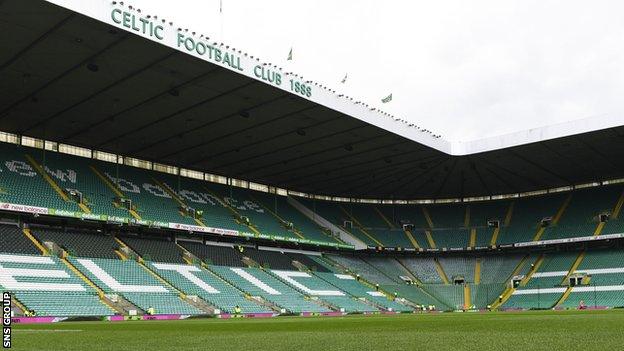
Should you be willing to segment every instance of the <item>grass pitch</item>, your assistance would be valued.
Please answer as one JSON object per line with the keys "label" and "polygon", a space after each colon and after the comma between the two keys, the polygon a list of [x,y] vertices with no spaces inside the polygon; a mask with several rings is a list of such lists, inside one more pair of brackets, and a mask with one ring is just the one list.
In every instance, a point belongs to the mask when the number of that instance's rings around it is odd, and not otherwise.
{"label": "grass pitch", "polygon": [[624,343],[624,311],[554,311],[503,313],[460,313],[384,316],[308,317],[286,317],[266,319],[201,319],[178,321],[77,322],[69,322],[41,325],[13,325],[13,348],[17,350],[209,350],[298,350],[381,350],[385,351],[410,350],[621,350]]}

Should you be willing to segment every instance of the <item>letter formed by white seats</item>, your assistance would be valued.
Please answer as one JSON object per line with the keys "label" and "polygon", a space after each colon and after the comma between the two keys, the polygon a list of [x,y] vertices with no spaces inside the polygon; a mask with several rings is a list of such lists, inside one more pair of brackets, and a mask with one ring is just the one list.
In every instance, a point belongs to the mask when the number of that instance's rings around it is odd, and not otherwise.
{"label": "letter formed by white seats", "polygon": [[576,270],[575,273],[583,273],[591,275],[608,274],[619,274],[624,273],[624,267],[620,267],[616,268],[610,268],[590,269],[586,269]]}
{"label": "letter formed by white seats", "polygon": [[59,169],[52,171],[48,166],[44,166],[47,173],[54,177],[58,180],[64,183],[68,181],[72,183],[72,184],[76,184],[77,178],[77,174],[74,170],[68,169],[66,169],[66,171]]}
{"label": "letter formed by white seats", "polygon": [[556,287],[552,288],[544,288],[524,289],[516,290],[511,294],[514,295],[525,295],[546,294],[561,294],[565,292],[567,288],[563,287]]}
{"label": "letter formed by white seats", "polygon": [[[50,283],[40,282],[21,282],[17,281],[16,277],[47,278],[72,278],[65,270],[49,269],[13,268],[6,268],[0,264],[0,285],[9,290],[40,291],[86,291],[85,287],[79,284]],[[50,265],[56,265],[56,262],[49,257],[39,256],[30,256],[10,255],[2,254],[0,257],[0,262],[7,263],[35,264]]]}
{"label": "letter formed by white seats", "polygon": [[269,286],[252,275],[241,268],[233,268],[229,268],[235,273],[255,286],[259,288],[267,293],[271,295],[281,295],[281,293]]}
{"label": "letter formed by white seats", "polygon": [[236,209],[241,210],[248,210],[246,209],[248,208],[243,205],[239,205],[237,200],[233,198],[229,197],[224,197],[225,202],[230,206]]}
{"label": "letter formed by white seats", "polygon": [[219,198],[214,196],[214,195],[206,193],[199,193],[199,194],[202,198],[206,200],[207,203],[209,203],[214,206],[214,205],[218,204],[223,207],[227,207],[227,205],[222,202]]}
{"label": "letter formed by white seats", "polygon": [[576,286],[572,288],[572,292],[607,292],[620,291],[624,291],[624,285],[607,285],[603,286]]}
{"label": "letter formed by white seats", "polygon": [[160,186],[148,183],[144,183],[143,186],[144,189],[155,196],[160,197],[167,198],[171,198],[171,195],[164,190]]}
{"label": "letter formed by white seats", "polygon": [[211,294],[219,294],[220,291],[211,286],[193,274],[192,272],[199,272],[202,270],[195,266],[188,265],[174,264],[156,263],[151,264],[156,268],[162,270],[174,271],[178,273],[191,282],[205,291]]}
{"label": "letter formed by white seats", "polygon": [[532,275],[532,278],[553,277],[563,277],[567,276],[568,272],[569,271],[553,271],[551,272],[537,272]]}
{"label": "letter formed by white seats", "polygon": [[140,189],[138,186],[131,182],[127,180],[120,178],[116,178],[107,173],[104,174],[124,192],[139,193],[140,193]]}
{"label": "letter formed by white seats", "polygon": [[254,202],[249,200],[246,200],[242,203],[250,210],[251,210],[255,211],[259,213],[264,213],[264,211],[261,206]]}
{"label": "letter formed by white seats", "polygon": [[312,278],[309,274],[305,272],[295,271],[287,271],[273,270],[272,272],[288,283],[309,295],[316,296],[346,296],[343,292],[336,290],[315,290],[308,287],[292,278]]}
{"label": "letter formed by white seats", "polygon": [[178,195],[183,198],[194,203],[205,204],[207,204],[207,201],[206,201],[198,194],[192,191],[183,189],[179,191]]}
{"label": "letter formed by white seats", "polygon": [[37,173],[34,171],[30,165],[22,161],[18,161],[12,160],[14,161],[6,161],[4,165],[8,168],[7,169],[22,176],[35,177]]}
{"label": "letter formed by white seats", "polygon": [[170,292],[163,286],[141,285],[124,285],[119,282],[90,259],[78,259],[77,261],[84,267],[115,292],[120,292],[159,293],[165,293]]}

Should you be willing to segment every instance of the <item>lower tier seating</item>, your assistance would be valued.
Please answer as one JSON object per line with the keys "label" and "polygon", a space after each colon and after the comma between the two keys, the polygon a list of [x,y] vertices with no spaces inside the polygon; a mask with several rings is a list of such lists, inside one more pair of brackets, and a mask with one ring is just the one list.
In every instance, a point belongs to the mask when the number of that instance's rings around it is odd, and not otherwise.
{"label": "lower tier seating", "polygon": [[250,258],[256,262],[261,266],[268,269],[276,269],[291,270],[295,268],[292,264],[292,258],[283,253],[277,251],[259,250],[251,248],[244,248],[242,255]]}
{"label": "lower tier seating", "polygon": [[271,273],[279,279],[305,295],[316,297],[320,300],[328,303],[347,312],[356,312],[377,311],[377,309],[360,301],[355,299],[319,277],[305,272],[291,271],[280,271],[272,270]]}
{"label": "lower tier seating", "polygon": [[380,293],[374,289],[370,288],[359,282],[351,275],[331,273],[326,273],[318,272],[316,275],[327,282],[350,295],[362,299],[366,300],[386,310],[394,310],[396,311],[411,310],[410,308],[389,299],[385,295]]}
{"label": "lower tier seating", "polygon": [[99,233],[86,231],[68,230],[65,231],[61,229],[38,227],[32,227],[31,232],[41,243],[48,242],[53,242],[60,246],[69,254],[73,256],[95,257],[116,259],[117,257],[113,250],[119,247],[119,245],[112,236]]}
{"label": "lower tier seating", "polygon": [[100,288],[107,293],[116,293],[121,295],[141,309],[146,310],[151,307],[155,309],[156,313],[167,314],[202,314],[203,312],[180,299],[177,292],[173,291],[151,274],[136,261],[95,258],[70,258],[72,264]]}
{"label": "lower tier seating", "polygon": [[196,295],[205,301],[209,304],[218,308],[223,312],[234,313],[236,305],[241,309],[242,313],[269,313],[274,312],[270,309],[260,305],[249,299],[239,290],[226,282],[211,272],[198,266],[193,266],[177,264],[157,263],[151,262],[150,267],[162,277],[178,289],[188,295]]}
{"label": "lower tier seating", "polygon": [[436,264],[433,258],[427,257],[417,257],[415,258],[401,258],[402,263],[423,283],[432,284],[441,283],[443,282],[436,268]]}
{"label": "lower tier seating", "polygon": [[101,302],[95,290],[89,287],[64,264],[58,258],[45,256],[16,254],[0,254],[0,286],[3,290],[12,292],[15,298],[22,303],[29,312],[41,316],[97,316],[112,315],[113,311]]}
{"label": "lower tier seating", "polygon": [[337,307],[343,311],[348,312],[375,312],[379,310],[372,306],[352,297],[346,296],[325,296],[322,300],[332,305]]}
{"label": "lower tier seating", "polygon": [[114,314],[112,309],[102,303],[98,296],[93,292],[64,292],[28,291],[19,291],[14,294],[16,298],[33,313],[37,316],[55,316],[59,317],[88,316],[106,316]]}
{"label": "lower tier seating", "polygon": [[206,245],[198,242],[182,241],[178,243],[188,251],[207,264],[212,265],[238,267],[245,267],[244,263],[241,261],[243,256],[239,250],[231,246],[226,246]]}
{"label": "lower tier seating", "polygon": [[119,238],[133,250],[139,254],[143,259],[148,260],[161,262],[184,263],[181,253],[175,242],[157,238],[145,238],[125,236]]}
{"label": "lower tier seating", "polygon": [[318,257],[310,256],[302,254],[296,253],[286,253],[293,261],[297,261],[305,266],[309,269],[313,271],[324,272],[330,272],[331,270],[329,266]]}
{"label": "lower tier seating", "polygon": [[211,270],[229,282],[252,296],[259,296],[286,310],[294,313],[309,312],[330,312],[330,309],[307,298],[303,295],[279,280],[270,274],[258,268],[237,268],[217,266],[211,266]]}
{"label": "lower tier seating", "polygon": [[34,254],[32,255],[40,254],[40,252],[28,238],[24,234],[21,229],[16,225],[4,224],[0,224],[0,252],[11,253]]}
{"label": "lower tier seating", "polygon": [[206,314],[202,311],[182,300],[178,295],[169,293],[124,293],[123,295],[128,301],[147,312],[151,307],[156,314],[174,314],[193,315]]}
{"label": "lower tier seating", "polygon": [[447,306],[449,306],[454,309],[462,309],[464,306],[464,291],[463,286],[459,285],[430,284],[424,284],[422,288],[435,297]]}
{"label": "lower tier seating", "polygon": [[372,266],[361,259],[357,257],[346,256],[332,255],[327,255],[327,257],[336,262],[350,271],[362,275],[360,276],[372,283],[381,284],[392,284],[396,283],[394,280],[387,276],[377,269]]}
{"label": "lower tier seating", "polygon": [[447,306],[439,300],[429,294],[419,287],[414,285],[400,284],[402,285],[382,285],[381,287],[386,291],[392,293],[396,293],[398,297],[402,297],[419,305],[434,306],[441,310],[451,307]]}

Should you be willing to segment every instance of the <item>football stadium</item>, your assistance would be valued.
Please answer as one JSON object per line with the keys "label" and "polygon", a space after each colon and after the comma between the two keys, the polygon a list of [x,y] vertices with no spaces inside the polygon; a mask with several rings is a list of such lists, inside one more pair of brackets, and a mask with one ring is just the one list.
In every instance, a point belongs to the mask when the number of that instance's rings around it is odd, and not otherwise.
{"label": "football stadium", "polygon": [[3,293],[3,346],[18,349],[230,349],[284,350],[465,349],[620,349],[624,320],[624,264],[624,117],[607,117],[555,125],[467,142],[451,141],[417,125],[206,36],[124,2],[104,0],[0,0],[0,287]]}

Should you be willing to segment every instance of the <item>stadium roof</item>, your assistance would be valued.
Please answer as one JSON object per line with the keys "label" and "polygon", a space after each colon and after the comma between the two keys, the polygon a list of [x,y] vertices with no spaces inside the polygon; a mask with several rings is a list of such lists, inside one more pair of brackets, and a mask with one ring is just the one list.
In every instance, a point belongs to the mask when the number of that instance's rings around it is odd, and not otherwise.
{"label": "stadium roof", "polygon": [[600,117],[468,142],[453,142],[297,75],[284,71],[249,54],[179,25],[169,19],[141,12],[127,3],[107,0],[84,1],[72,0],[32,1],[1,0],[0,44],[0,130],[134,157],[310,193],[336,196],[396,199],[451,198],[522,192],[624,177],[624,118]]}

